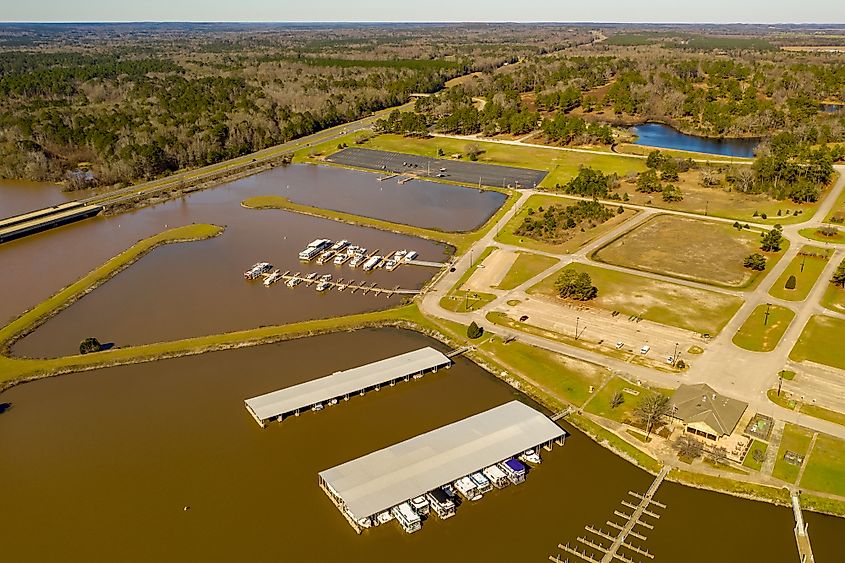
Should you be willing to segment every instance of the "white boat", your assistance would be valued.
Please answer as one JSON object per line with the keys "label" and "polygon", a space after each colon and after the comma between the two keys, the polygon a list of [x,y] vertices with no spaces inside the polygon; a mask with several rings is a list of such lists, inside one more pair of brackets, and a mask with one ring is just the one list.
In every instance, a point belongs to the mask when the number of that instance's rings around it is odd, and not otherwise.
{"label": "white boat", "polygon": [[492,483],[490,481],[482,472],[475,472],[470,475],[470,479],[476,484],[480,493],[484,493],[489,491],[493,489]]}
{"label": "white boat", "polygon": [[454,486],[460,494],[466,498],[467,500],[476,501],[481,499],[483,495],[479,492],[475,483],[468,477],[463,477],[454,482]]}
{"label": "white boat", "polygon": [[381,256],[376,255],[369,258],[363,265],[363,271],[370,271],[378,267],[382,260]]}
{"label": "white boat", "polygon": [[322,403],[317,403],[312,407],[312,411],[318,411],[323,410],[324,407]]}
{"label": "white boat", "polygon": [[438,488],[427,493],[426,497],[430,504],[431,508],[438,517],[442,519],[446,519],[454,515],[456,510],[455,504],[447,493],[442,488]]}
{"label": "white boat", "polygon": [[333,261],[334,265],[342,265],[348,261],[352,258],[351,254],[339,252],[335,257]]}
{"label": "white boat", "polygon": [[412,507],[419,515],[423,516],[428,514],[430,510],[430,504],[424,495],[422,495],[412,499],[410,502]]}
{"label": "white boat", "polygon": [[398,265],[399,264],[395,259],[391,258],[385,262],[384,267],[389,271],[393,271]]}
{"label": "white boat", "polygon": [[333,258],[336,252],[332,250],[328,250],[321,253],[317,259],[317,264],[321,265],[324,264]]}
{"label": "white boat", "polygon": [[357,522],[359,526],[363,528],[367,528],[371,527],[372,523],[370,519],[371,518],[362,518],[357,521]]}
{"label": "white boat", "polygon": [[335,252],[338,252],[344,249],[351,244],[348,240],[343,239],[343,240],[338,241],[333,244],[330,249],[331,250]]}
{"label": "white boat", "polygon": [[282,278],[281,272],[277,269],[265,278],[263,283],[265,287],[268,287]]}
{"label": "white boat", "polygon": [[541,459],[539,453],[533,449],[529,449],[524,452],[519,457],[519,459],[525,462],[533,464],[541,464]]}
{"label": "white boat", "polygon": [[496,465],[492,465],[482,470],[482,472],[490,481],[495,487],[500,489],[505,487],[511,483],[503,470]]}
{"label": "white boat", "polygon": [[299,259],[305,261],[309,261],[313,259],[332,244],[331,239],[317,239],[313,241],[304,249],[299,254]]}
{"label": "white boat", "polygon": [[412,533],[421,529],[421,517],[416,513],[408,502],[404,502],[392,508],[391,511],[397,521],[407,533]]}
{"label": "white boat", "polygon": [[302,279],[299,276],[289,279],[286,283],[287,286],[292,288],[301,283],[302,283]]}
{"label": "white boat", "polygon": [[272,265],[267,262],[260,262],[255,264],[248,270],[244,274],[244,278],[249,280],[253,280],[263,274],[272,270]]}
{"label": "white boat", "polygon": [[327,281],[320,281],[315,288],[317,292],[323,292],[330,288],[331,284]]}
{"label": "white boat", "polygon": [[446,495],[447,495],[451,498],[455,497],[457,493],[452,485],[447,483],[441,487],[440,487]]}
{"label": "white boat", "polygon": [[415,251],[407,251],[407,252],[404,257],[404,261],[407,262],[415,259],[418,257],[418,253]]}
{"label": "white boat", "polygon": [[511,482],[511,483],[516,484],[522,483],[525,479],[526,471],[526,467],[518,459],[511,458],[498,464],[498,466],[505,474]]}
{"label": "white boat", "polygon": [[392,514],[389,510],[380,513],[376,516],[376,520],[379,524],[383,524],[389,522],[394,518]]}
{"label": "white boat", "polygon": [[325,274],[319,277],[320,282],[321,281],[329,281],[332,279],[332,275],[330,274]]}
{"label": "white boat", "polygon": [[310,281],[315,279],[317,275],[317,274],[313,272],[311,273],[309,273],[305,278],[304,277],[305,281]]}
{"label": "white boat", "polygon": [[365,254],[361,253],[355,253],[352,257],[349,263],[350,267],[354,268],[361,264],[365,259]]}

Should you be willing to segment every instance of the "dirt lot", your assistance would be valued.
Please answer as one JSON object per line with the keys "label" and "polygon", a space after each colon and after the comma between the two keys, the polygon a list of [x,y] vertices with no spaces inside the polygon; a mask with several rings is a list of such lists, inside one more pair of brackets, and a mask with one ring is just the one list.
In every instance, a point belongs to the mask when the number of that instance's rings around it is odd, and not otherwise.
{"label": "dirt lot", "polygon": [[659,215],[649,220],[596,252],[593,257],[600,261],[620,266],[718,285],[733,287],[743,287],[749,285],[754,277],[753,271],[743,268],[743,260],[752,252],[759,252],[759,233],[747,231],[739,232],[728,224],[719,224],[682,217]]}
{"label": "dirt lot", "polygon": [[514,252],[497,249],[490,254],[460,289],[468,291],[481,292],[489,292],[490,288],[497,285],[507,273],[519,255]]}

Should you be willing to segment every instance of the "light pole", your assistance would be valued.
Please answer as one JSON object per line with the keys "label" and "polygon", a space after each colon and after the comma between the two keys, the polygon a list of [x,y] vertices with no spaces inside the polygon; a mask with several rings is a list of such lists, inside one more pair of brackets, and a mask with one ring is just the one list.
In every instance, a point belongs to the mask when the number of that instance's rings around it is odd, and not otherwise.
{"label": "light pole", "polygon": [[783,378],[783,371],[782,369],[779,373],[779,381],[778,385],[777,396],[780,397],[782,384]]}
{"label": "light pole", "polygon": [[766,303],[767,307],[764,318],[764,326],[768,326],[767,325],[768,318],[770,314],[770,309],[771,305],[770,303]]}
{"label": "light pole", "polygon": [[673,360],[672,365],[674,368],[677,363],[677,359],[678,349],[679,343],[675,343],[675,350],[672,359]]}
{"label": "light pole", "polygon": [[802,261],[800,267],[800,272],[803,272],[805,263],[806,255],[807,254],[803,254],[802,257]]}
{"label": "light pole", "polygon": [[576,322],[575,335],[575,339],[578,340],[578,331],[579,321],[580,317],[576,316]]}

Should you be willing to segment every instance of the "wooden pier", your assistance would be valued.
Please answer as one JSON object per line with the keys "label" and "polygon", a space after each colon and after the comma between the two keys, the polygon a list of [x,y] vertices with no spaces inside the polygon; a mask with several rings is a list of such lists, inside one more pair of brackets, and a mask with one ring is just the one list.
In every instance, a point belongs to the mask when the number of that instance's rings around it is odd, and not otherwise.
{"label": "wooden pier", "polygon": [[808,533],[808,525],[804,520],[799,498],[799,492],[793,491],[791,495],[792,504],[795,521],[794,533],[798,549],[800,563],[814,563],[814,557]]}
{"label": "wooden pier", "polygon": [[[644,535],[634,531],[636,524],[652,530],[654,526],[640,520],[644,515],[658,520],[661,516],[647,509],[651,505],[664,509],[665,505],[653,500],[654,495],[671,468],[664,465],[644,495],[629,490],[629,494],[640,501],[637,505],[624,500],[620,503],[633,510],[632,514],[626,514],[618,510],[614,510],[615,515],[625,521],[621,524],[607,520],[607,525],[616,532],[609,532],[587,525],[584,529],[594,536],[595,540],[585,536],[579,536],[576,541],[593,550],[593,553],[582,547],[559,544],[558,548],[586,563],[610,563],[615,560],[625,563],[639,563],[619,550],[623,548],[649,560],[654,559],[654,555],[644,548],[626,541],[631,537],[643,542],[648,538]],[[560,554],[550,556],[549,560],[555,563],[566,563],[568,559],[562,560]],[[599,560],[592,554],[602,554]],[[601,543],[605,539],[609,544]]]}
{"label": "wooden pier", "polygon": [[[345,283],[343,278],[338,278],[340,279],[327,282],[330,289],[335,289],[342,291],[349,289],[352,294],[359,290],[364,294],[372,293],[377,296],[382,296],[391,297],[395,295],[416,295],[420,293],[420,290],[412,289],[403,289],[398,286],[391,288],[379,288],[377,282],[355,282],[353,279]],[[297,279],[309,287],[320,281],[318,276],[310,279],[298,272],[294,275],[287,272],[279,278],[288,281],[292,279]]]}

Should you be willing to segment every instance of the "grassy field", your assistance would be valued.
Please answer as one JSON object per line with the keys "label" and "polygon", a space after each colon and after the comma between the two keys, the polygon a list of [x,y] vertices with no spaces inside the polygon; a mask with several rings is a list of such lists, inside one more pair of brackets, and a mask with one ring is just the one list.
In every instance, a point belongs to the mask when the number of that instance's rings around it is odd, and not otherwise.
{"label": "grassy field", "polygon": [[800,471],[800,466],[789,463],[784,460],[784,456],[788,450],[801,455],[806,455],[808,449],[813,435],[813,431],[809,429],[790,423],[786,423],[783,435],[773,470],[772,475],[777,478],[794,485]]}
{"label": "grassy field", "polygon": [[[731,191],[718,187],[703,187],[700,182],[700,172],[695,170],[686,173],[682,173],[676,183],[683,195],[683,201],[667,203],[663,201],[660,193],[650,194],[638,193],[634,184],[623,182],[617,192],[628,192],[631,203],[666,209],[683,211],[744,222],[752,222],[762,224],[780,224],[785,225],[803,222],[809,220],[819,206],[819,202],[801,204],[773,199],[763,194],[744,194],[738,191]],[[799,215],[794,215],[794,211],[799,211]],[[764,213],[767,219],[761,218]]]}
{"label": "grassy field", "polygon": [[749,449],[743,462],[743,466],[744,466],[756,471],[760,470],[762,466],[762,461],[757,461],[754,457],[754,452],[757,451],[762,452],[763,456],[765,456],[768,447],[767,443],[755,439]]}
{"label": "grassy field", "polygon": [[[822,306],[833,311],[841,313],[845,313],[845,288],[830,283],[829,280],[823,280],[823,283],[827,283],[827,288],[821,300]],[[843,260],[842,265],[845,265],[845,260]]]}
{"label": "grassy field", "polygon": [[[803,255],[799,254],[793,259],[778,279],[769,290],[769,294],[777,298],[792,301],[804,301],[828,262],[828,253],[822,248],[811,246],[803,246],[802,251]],[[795,289],[786,289],[785,285],[789,277],[794,275],[797,283]]]}
{"label": "grassy field", "polygon": [[833,207],[829,215],[825,218],[825,222],[832,222],[834,218],[838,218],[840,217],[845,218],[845,190],[843,190]]}
{"label": "grassy field", "polygon": [[[714,285],[735,288],[749,287],[759,282],[765,274],[744,268],[743,261],[750,253],[759,252],[759,233],[745,230],[738,232],[731,225],[669,215],[658,215],[597,250],[592,257],[597,260],[616,265]],[[783,255],[782,251],[775,254],[765,253],[769,259],[767,270]]]}
{"label": "grassy field", "polygon": [[477,144],[482,150],[477,162],[543,170],[550,172],[539,186],[552,188],[556,184],[562,184],[578,174],[579,167],[585,166],[601,170],[607,173],[616,173],[621,176],[645,170],[644,160],[612,154],[592,154],[548,148],[514,146],[506,144],[436,137],[426,138],[413,138],[396,135],[379,135],[361,146],[364,147],[436,157],[439,148],[448,156],[455,154],[463,154],[468,144]]}
{"label": "grassy field", "polygon": [[[796,314],[792,310],[775,305],[770,306],[762,304],[757,307],[743,324],[734,336],[732,340],[734,344],[746,350],[762,352],[773,351]],[[766,313],[768,308],[769,314],[767,319]]]}
{"label": "grassy field", "polygon": [[530,379],[546,391],[569,403],[580,406],[590,397],[590,386],[598,388],[611,376],[607,368],[513,341],[506,344],[496,336],[478,347],[481,351],[493,357],[497,363]]}
{"label": "grassy field", "polygon": [[808,460],[804,460],[807,465],[799,486],[803,488],[845,496],[845,441],[823,434],[819,434],[814,447]]}
{"label": "grassy field", "polygon": [[473,264],[467,270],[459,279],[452,289],[440,301],[440,306],[445,309],[455,312],[468,312],[473,311],[495,299],[495,295],[481,292],[460,290],[460,289],[484,261],[497,247],[487,247],[478,257],[474,258]]}
{"label": "grassy field", "polygon": [[817,228],[811,228],[801,229],[799,232],[800,235],[808,239],[820,242],[827,243],[840,244],[845,242],[845,227],[837,227],[838,231],[838,234],[834,236],[826,236],[820,233]]}
{"label": "grassy field", "polygon": [[[656,390],[637,385],[615,375],[608,383],[595,394],[585,407],[587,412],[612,420],[625,423],[635,420],[634,409],[642,398],[654,393],[662,393],[666,395],[671,395],[671,390],[656,389]],[[616,392],[620,392],[625,401],[615,408],[611,406],[611,401]]]}
{"label": "grassy field", "polygon": [[558,259],[552,257],[525,252],[520,252],[513,264],[497,286],[498,289],[511,290],[558,263]]}
{"label": "grassy field", "polygon": [[[590,303],[596,306],[628,315],[636,315],[648,320],[701,333],[717,334],[739,309],[743,299],[720,293],[697,289],[590,265],[573,264],[565,267],[588,273],[598,290],[598,296]],[[554,296],[554,282],[560,272],[556,272],[531,289],[528,292]]]}
{"label": "grassy field", "polygon": [[[583,231],[573,229],[571,238],[560,244],[554,244],[523,236],[517,236],[515,232],[527,217],[529,208],[536,210],[541,207],[546,208],[554,204],[566,206],[575,204],[575,200],[556,196],[535,194],[528,199],[510,221],[497,234],[494,239],[504,244],[518,245],[529,249],[555,253],[571,253],[635,216],[638,212],[630,209],[593,228]],[[612,202],[607,204],[612,207]]]}
{"label": "grassy field", "polygon": [[776,389],[769,389],[766,394],[770,401],[784,408],[797,411],[810,416],[845,426],[845,413],[836,411],[810,403],[802,402],[786,391],[782,391],[780,396],[777,395]]}
{"label": "grassy field", "polygon": [[845,339],[845,320],[819,315],[813,315],[804,328],[798,341],[792,350],[789,357],[795,361],[801,361],[808,360],[841,369],[845,369],[845,355],[842,351],[842,344]]}

